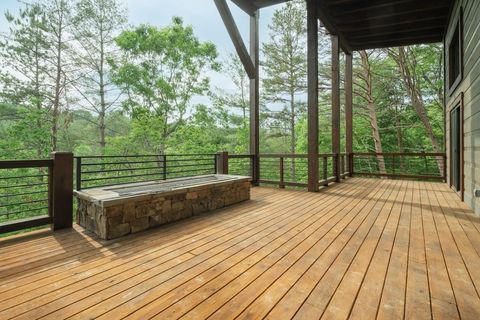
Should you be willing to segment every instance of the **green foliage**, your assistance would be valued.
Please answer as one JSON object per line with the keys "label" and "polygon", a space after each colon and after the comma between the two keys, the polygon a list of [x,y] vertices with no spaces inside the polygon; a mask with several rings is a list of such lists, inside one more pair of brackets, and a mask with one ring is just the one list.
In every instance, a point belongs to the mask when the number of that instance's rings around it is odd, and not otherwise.
{"label": "green foliage", "polygon": [[92,148],[91,153],[105,154],[106,142],[108,131],[112,129],[107,121],[108,114],[114,112],[122,93],[112,82],[110,78],[110,71],[107,59],[114,61],[117,59],[117,50],[114,39],[127,22],[126,12],[119,0],[79,0],[76,4],[72,24],[72,32],[76,45],[82,49],[75,53],[73,59],[81,68],[75,72],[75,76],[78,80],[72,85],[80,97],[79,107],[97,116],[96,119],[92,119],[96,124],[98,151],[96,147]]}
{"label": "green foliage", "polygon": [[[142,25],[134,29],[125,31],[115,40],[123,55],[120,61],[110,61],[114,82],[128,94],[122,104],[124,108],[138,124],[146,125],[149,132],[140,129],[135,134],[143,137],[145,147],[154,152],[160,153],[165,151],[169,145],[169,139],[176,130],[185,125],[189,111],[191,111],[191,100],[196,95],[203,95],[209,91],[209,79],[206,75],[207,70],[219,70],[216,47],[210,42],[200,42],[196,37],[191,26],[184,26],[181,18],[175,17],[170,25],[161,29],[147,25]],[[132,129],[138,128],[135,124]]]}
{"label": "green foliage", "polygon": [[[303,100],[307,85],[306,32],[306,10],[304,1],[293,1],[286,4],[283,8],[276,11],[269,26],[269,40],[263,44],[262,50],[264,57],[262,65],[265,73],[263,81],[264,97],[272,106],[264,109],[263,113],[267,125],[272,129],[265,139],[278,139],[286,147],[276,150],[282,152],[296,153],[297,138],[296,131],[296,123],[305,114],[306,106]],[[293,164],[292,168],[293,176],[295,170]]]}

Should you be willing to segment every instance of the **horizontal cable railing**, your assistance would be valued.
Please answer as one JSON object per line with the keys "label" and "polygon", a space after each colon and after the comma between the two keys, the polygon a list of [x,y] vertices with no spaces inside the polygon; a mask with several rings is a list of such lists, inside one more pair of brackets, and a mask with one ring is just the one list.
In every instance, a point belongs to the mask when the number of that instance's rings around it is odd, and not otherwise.
{"label": "horizontal cable railing", "polygon": [[308,178],[308,166],[307,155],[303,154],[260,154],[260,176],[259,183],[278,185],[281,189],[287,186],[294,187],[306,187]]}
{"label": "horizontal cable railing", "polygon": [[51,222],[50,203],[50,195],[49,190],[51,169],[53,166],[53,160],[33,160],[29,161],[0,161],[0,228],[4,228],[3,232],[15,231],[12,225],[7,231],[7,224],[18,223],[28,223],[30,227],[40,226]]}
{"label": "horizontal cable railing", "polygon": [[72,198],[71,190],[72,186],[68,187],[68,183],[72,178],[73,172],[68,163],[72,164],[72,154],[54,154],[53,159],[41,160],[24,160],[0,161],[0,234],[52,224],[54,229],[59,229],[71,226],[72,214],[71,206]]}
{"label": "horizontal cable railing", "polygon": [[[219,173],[226,173],[235,175],[252,176],[254,163],[254,155],[248,154],[228,154],[228,151],[215,154],[153,155],[119,156],[94,156],[76,157],[76,180],[77,190],[88,188],[110,186],[128,183],[156,181],[182,177]],[[325,186],[342,178],[355,174],[360,175],[393,177],[404,178],[445,179],[445,153],[363,153],[345,154],[322,153],[318,155],[319,169],[318,175],[319,179],[318,184]],[[287,186],[296,187],[306,187],[308,180],[308,154],[261,154],[259,157],[260,175],[257,182],[263,184],[277,185],[282,188]]]}
{"label": "horizontal cable railing", "polygon": [[407,178],[425,180],[446,180],[446,153],[354,153],[352,157],[353,174],[359,175],[394,178]]}
{"label": "horizontal cable railing", "polygon": [[237,155],[228,155],[228,173],[233,175],[248,176],[252,176],[253,159],[253,155],[247,154],[239,154]]}
{"label": "horizontal cable railing", "polygon": [[[260,154],[259,159],[260,171],[259,184],[276,185],[282,188],[288,186],[306,188],[308,180],[308,154]],[[339,163],[339,178],[347,176],[349,172],[348,168],[349,158],[347,154],[341,154],[337,156],[333,154],[319,154],[319,185],[327,185],[337,180],[336,175],[336,171],[335,160],[338,159]],[[228,173],[232,174],[247,175],[251,176],[253,160],[253,155],[234,155],[224,154],[228,159]]]}
{"label": "horizontal cable railing", "polygon": [[212,174],[217,172],[217,154],[186,154],[182,155],[172,154],[167,155],[142,155],[120,156],[88,156],[76,157],[76,188],[77,190],[118,185],[129,183],[147,182],[193,176]]}

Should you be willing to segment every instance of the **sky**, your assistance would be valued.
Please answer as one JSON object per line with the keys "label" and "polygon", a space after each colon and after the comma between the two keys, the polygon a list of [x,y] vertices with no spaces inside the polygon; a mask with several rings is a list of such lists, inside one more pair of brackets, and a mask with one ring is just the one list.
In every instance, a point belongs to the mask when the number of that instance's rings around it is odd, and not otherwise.
{"label": "sky", "polygon": [[[130,25],[137,25],[143,23],[147,23],[161,27],[169,24],[173,16],[181,16],[186,24],[192,25],[197,36],[203,41],[211,41],[216,45],[220,55],[220,59],[225,59],[230,52],[234,52],[234,48],[217,10],[213,0],[120,0],[127,7]],[[248,46],[249,16],[233,4],[233,3],[229,2],[230,7],[246,45]],[[20,6],[18,0],[0,0],[0,32],[4,32],[8,29],[8,25],[5,19],[4,13],[8,10],[12,13],[17,13]],[[268,7],[260,11],[260,40],[263,41],[268,38],[268,26],[274,11],[278,6]],[[233,84],[224,74],[212,73],[211,78],[212,87],[222,87],[225,91],[233,90]]]}

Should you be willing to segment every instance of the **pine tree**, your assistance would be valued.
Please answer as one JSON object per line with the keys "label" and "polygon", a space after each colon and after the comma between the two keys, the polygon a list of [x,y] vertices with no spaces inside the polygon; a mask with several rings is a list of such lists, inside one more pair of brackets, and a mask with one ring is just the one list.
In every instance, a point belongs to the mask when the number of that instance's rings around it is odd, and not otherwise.
{"label": "pine tree", "polygon": [[[270,37],[269,41],[263,45],[264,62],[262,63],[265,73],[263,84],[266,98],[270,102],[283,104],[283,109],[279,112],[269,112],[274,125],[279,129],[281,135],[288,136],[289,152],[295,155],[297,142],[296,127],[297,121],[305,111],[305,103],[297,96],[306,92],[307,67],[306,50],[306,26],[305,5],[303,1],[289,2],[282,8],[275,12],[272,21],[269,25]],[[295,160],[291,161],[291,179],[295,182]]]}
{"label": "pine tree", "polygon": [[100,154],[105,155],[106,139],[106,115],[116,107],[121,94],[119,90],[110,80],[109,75],[110,69],[107,60],[116,58],[116,48],[114,40],[127,22],[126,11],[118,0],[80,0],[76,5],[76,10],[73,19],[72,30],[76,44],[80,49],[73,59],[81,68],[77,74],[73,84],[80,97],[80,104],[82,108],[87,110],[97,116],[96,124],[98,128]]}
{"label": "pine tree", "polygon": [[1,97],[4,102],[11,105],[17,122],[34,121],[35,130],[31,130],[37,134],[28,134],[20,129],[30,130],[33,128],[22,125],[10,133],[17,136],[22,142],[19,146],[25,151],[35,150],[35,156],[39,158],[46,156],[49,148],[47,124],[51,121],[48,111],[53,98],[51,90],[49,74],[53,71],[49,62],[50,56],[50,45],[48,37],[47,17],[43,6],[38,3],[25,3],[17,15],[7,11],[5,15],[10,26],[8,31],[0,41],[0,53],[1,69],[0,73]]}

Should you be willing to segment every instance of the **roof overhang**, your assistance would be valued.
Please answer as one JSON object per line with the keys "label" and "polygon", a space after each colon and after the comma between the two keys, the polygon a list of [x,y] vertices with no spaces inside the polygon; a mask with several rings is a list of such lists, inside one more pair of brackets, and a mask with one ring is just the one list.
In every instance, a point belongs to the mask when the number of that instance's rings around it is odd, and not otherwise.
{"label": "roof overhang", "polygon": [[[446,29],[453,0],[317,0],[320,20],[330,33],[338,36],[343,50],[348,52],[356,50],[423,44],[441,42]],[[289,0],[231,0],[248,13],[269,6],[285,2]]]}
{"label": "roof overhang", "polygon": [[289,1],[290,0],[232,0],[235,4],[247,13],[251,15],[257,10],[263,8],[274,5],[282,3]]}

